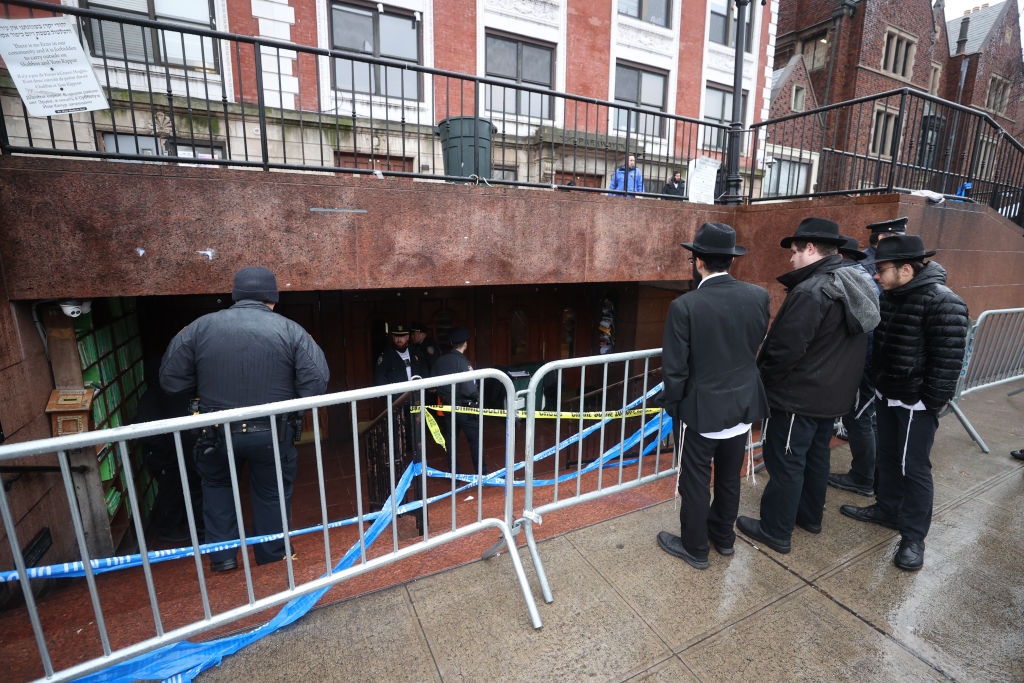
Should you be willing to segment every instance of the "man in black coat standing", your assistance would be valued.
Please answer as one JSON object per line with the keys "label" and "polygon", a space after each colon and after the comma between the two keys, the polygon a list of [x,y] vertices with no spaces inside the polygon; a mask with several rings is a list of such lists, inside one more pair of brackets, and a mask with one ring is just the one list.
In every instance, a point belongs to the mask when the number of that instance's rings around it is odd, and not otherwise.
{"label": "man in black coat standing", "polygon": [[[735,538],[733,526],[737,516],[740,493],[740,477],[747,434],[753,422],[767,416],[768,403],[756,363],[756,352],[767,331],[769,316],[769,294],[764,288],[736,280],[728,272],[734,257],[747,253],[745,248],[736,246],[735,229],[723,223],[704,223],[692,243],[681,243],[694,254],[690,259],[701,276],[697,289],[673,300],[666,321],[663,344],[663,405],[676,422],[680,452],[678,488],[682,501],[680,513],[681,537],[662,530],[657,537],[660,547],[698,569],[708,568],[709,541],[721,555],[732,555]],[[709,504],[712,462],[715,470],[714,501]]]}
{"label": "man in black coat standing", "polygon": [[[253,266],[240,269],[234,276],[233,307],[200,317],[175,336],[165,353],[160,368],[160,386],[171,395],[199,396],[199,410],[203,413],[324,394],[330,376],[324,354],[308,333],[297,323],[273,312],[279,297],[276,278],[268,268]],[[252,535],[268,535],[282,533],[281,498],[283,494],[286,517],[290,517],[290,504],[297,467],[297,453],[294,445],[295,427],[278,417],[262,417],[230,424],[234,458],[248,462],[252,512]],[[207,428],[197,443],[197,467],[202,483],[206,542],[228,541],[239,537],[224,430]],[[254,555],[258,565],[283,559],[285,546],[283,538],[255,545]],[[210,553],[212,571],[227,571],[237,568],[237,550],[232,548]],[[277,420],[277,444],[271,437],[271,419]],[[276,483],[278,457],[284,491]]]}
{"label": "man in black coat standing", "polygon": [[[479,447],[479,417],[475,414],[456,412],[455,407],[464,407],[479,408],[479,390],[476,381],[466,381],[455,384],[454,396],[450,385],[442,385],[436,388],[445,403],[453,406],[454,428],[449,422],[444,431],[445,436],[450,437],[449,452],[456,450],[459,431],[464,432],[468,440],[474,469],[479,474],[489,472],[486,462],[481,462]],[[465,355],[470,334],[466,328],[456,327],[449,333],[449,341],[452,346],[451,350],[440,357],[434,365],[433,372],[434,377],[470,371],[474,369]]]}
{"label": "man in black coat standing", "polygon": [[967,308],[962,299],[945,286],[946,272],[938,263],[924,261],[936,252],[926,251],[920,236],[892,235],[877,245],[875,279],[882,286],[881,321],[874,335],[874,346],[869,372],[878,392],[878,476],[877,503],[863,508],[845,504],[839,509],[845,516],[899,530],[902,536],[893,562],[898,568],[913,572],[923,567],[924,543],[932,516],[934,488],[931,471],[930,451],[938,424],[938,414],[954,395],[962,366],[969,321]]}
{"label": "man in black coat standing", "polygon": [[374,371],[374,386],[380,386],[393,383],[405,382],[415,377],[423,377],[429,374],[427,364],[423,359],[420,352],[410,346],[410,331],[404,324],[395,324],[390,326],[389,335],[390,347],[379,354],[375,362]]}
{"label": "man in black coat standing", "polygon": [[793,236],[784,238],[780,244],[791,252],[790,262],[795,269],[777,278],[788,293],[762,346],[758,362],[771,411],[764,432],[764,460],[769,477],[760,502],[761,519],[739,516],[736,525],[741,533],[783,554],[791,551],[790,541],[795,525],[811,533],[820,533],[829,471],[831,437],[834,420],[852,407],[863,371],[869,331],[875,328],[879,320],[877,295],[872,286],[849,268],[843,268],[838,248],[846,243],[834,221],[813,217],[803,220]]}

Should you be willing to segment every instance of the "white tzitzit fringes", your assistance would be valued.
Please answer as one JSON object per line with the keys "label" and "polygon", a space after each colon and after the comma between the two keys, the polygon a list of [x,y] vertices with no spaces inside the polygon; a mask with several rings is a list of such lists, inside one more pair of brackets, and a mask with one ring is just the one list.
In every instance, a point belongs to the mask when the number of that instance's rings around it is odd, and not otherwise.
{"label": "white tzitzit fringes", "polygon": [[795,419],[795,413],[792,413],[791,419],[784,451],[784,453],[790,452],[790,443],[792,431],[794,425]]}
{"label": "white tzitzit fringes", "polygon": [[860,407],[854,418],[856,420],[860,419],[866,409],[874,402],[875,398],[873,395],[864,405]]}
{"label": "white tzitzit fringes", "polygon": [[675,483],[674,496],[675,504],[675,510],[678,511],[681,506],[681,495],[679,492],[679,486],[681,475],[681,465],[683,448],[685,441],[686,424],[680,421],[680,426],[678,444],[677,477]]}
{"label": "white tzitzit fringes", "polygon": [[906,476],[906,458],[909,441],[909,437],[914,410],[908,410],[909,413],[908,418],[907,430],[905,440],[902,457],[902,472],[903,476]]}
{"label": "white tzitzit fringes", "polygon": [[[756,485],[756,476],[754,472],[753,455],[753,450],[752,423],[747,432],[746,450],[747,452],[747,479],[755,485]],[[762,439],[764,431],[762,427]]]}

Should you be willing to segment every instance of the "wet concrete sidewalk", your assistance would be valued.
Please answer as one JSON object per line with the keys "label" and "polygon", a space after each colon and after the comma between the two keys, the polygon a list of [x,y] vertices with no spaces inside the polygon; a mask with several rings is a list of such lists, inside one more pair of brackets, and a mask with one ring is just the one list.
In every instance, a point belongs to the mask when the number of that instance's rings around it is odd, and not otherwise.
{"label": "wet concrete sidewalk", "polygon": [[[1024,393],[1007,398],[1007,392],[1024,387],[1019,381],[972,394],[960,404],[993,451],[984,455],[952,414],[942,419],[932,456],[936,492],[934,520],[927,540],[924,569],[915,573],[901,572],[891,561],[898,533],[841,516],[840,504],[867,504],[867,498],[830,488],[820,536],[796,529],[788,556],[756,546],[739,534],[734,555],[728,559],[711,552],[711,568],[700,572],[660,550],[655,539],[661,529],[678,533],[678,515],[671,500],[551,538],[539,545],[555,602],[544,604],[528,554],[520,549],[544,626],[534,631],[507,555],[467,565],[314,610],[302,620],[246,648],[203,675],[202,680],[533,680],[776,680],[800,678],[814,680],[1023,680],[1024,672],[1024,462],[1010,458],[1008,450],[1024,447]],[[740,514],[755,515],[767,475],[761,472],[755,483],[744,481]],[[832,450],[832,471],[846,471],[850,451],[845,445]],[[553,514],[573,515],[573,508]]]}

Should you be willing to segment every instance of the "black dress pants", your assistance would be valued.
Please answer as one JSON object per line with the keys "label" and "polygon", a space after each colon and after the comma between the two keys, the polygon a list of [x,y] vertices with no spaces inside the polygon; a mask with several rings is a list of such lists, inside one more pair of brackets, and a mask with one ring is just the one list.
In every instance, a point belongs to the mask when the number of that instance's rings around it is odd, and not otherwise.
{"label": "black dress pants", "polygon": [[[681,537],[684,548],[697,559],[707,559],[709,550],[709,538],[720,547],[732,547],[735,540],[734,524],[738,513],[740,494],[740,473],[743,462],[747,433],[726,439],[709,439],[688,428],[684,436],[680,464],[679,492],[682,499],[680,513]],[[714,463],[714,500],[711,500],[711,464]]]}
{"label": "black dress pants", "polygon": [[877,414],[878,422],[878,477],[877,502],[883,512],[897,520],[901,535],[909,540],[923,541],[929,531],[933,508],[934,488],[931,470],[930,452],[938,425],[937,413],[927,410],[912,411],[901,407],[889,407],[883,398],[878,400]]}
{"label": "black dress pants", "polygon": [[[479,430],[478,415],[465,413],[456,413],[454,417],[455,423],[455,429],[453,435],[450,422],[446,422],[443,433],[445,439],[450,441],[449,445],[449,454],[453,448],[456,455],[464,450],[458,447],[459,433],[464,433],[468,439],[473,471],[480,475],[478,467],[479,459]],[[489,472],[486,463],[482,463],[483,475]],[[456,468],[458,471],[458,462],[456,457]]]}
{"label": "black dress pants", "polygon": [[772,409],[764,437],[763,455],[769,478],[760,502],[761,528],[763,532],[776,539],[788,541],[797,522],[810,525],[820,525],[822,521],[830,463],[830,445],[834,418],[815,418]]}
{"label": "black dress pants", "polygon": [[[279,492],[276,475],[273,440],[270,431],[231,435],[236,463],[248,462],[252,527],[247,536],[258,536],[282,532]],[[204,454],[197,453],[197,466],[202,482],[206,543],[238,539],[238,522],[236,518],[226,446],[221,439],[216,448]],[[285,439],[280,445],[280,453],[286,515],[290,523],[290,505],[297,466],[297,452],[291,439],[292,428],[285,425]],[[282,559],[284,555],[284,540],[279,539],[255,545],[254,554],[257,564],[264,564]],[[237,557],[235,548],[210,553],[211,560],[220,562]]]}

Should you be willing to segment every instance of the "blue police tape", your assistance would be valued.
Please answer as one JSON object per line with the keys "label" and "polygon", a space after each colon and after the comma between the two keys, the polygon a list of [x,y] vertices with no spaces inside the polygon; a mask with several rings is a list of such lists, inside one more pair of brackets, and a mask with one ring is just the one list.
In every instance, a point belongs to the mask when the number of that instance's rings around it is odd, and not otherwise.
{"label": "blue police tape", "polygon": [[[35,567],[25,569],[29,579],[52,578],[72,578],[85,576],[84,563],[80,561]],[[95,574],[143,565],[141,554],[92,559],[90,564]],[[534,456],[535,462],[551,456],[584,439],[615,418],[607,418],[590,426]],[[188,546],[147,552],[147,558],[151,564],[194,556],[194,547]],[[477,484],[477,475],[459,475],[428,467],[426,471],[429,477],[453,479],[468,484],[455,490],[456,494]],[[242,544],[237,540],[199,544],[200,555],[222,550],[237,548]],[[282,539],[283,532],[246,538],[246,546]],[[503,486],[505,482],[500,470],[484,477],[484,486]],[[662,389],[660,382],[643,396],[635,399],[626,406],[626,410],[632,409]],[[293,537],[323,531],[323,524],[290,531],[288,536]],[[19,576],[16,570],[0,571],[0,583],[19,581]],[[424,503],[419,500],[399,506],[397,515],[421,508]],[[328,528],[332,529],[357,523],[358,516],[328,523]],[[671,419],[661,413],[658,420],[645,421],[646,429],[657,422],[666,421],[668,431],[663,434],[662,438],[671,432]],[[383,510],[364,514],[364,521],[374,521],[382,515],[390,516],[390,511]],[[428,505],[449,496],[451,491],[427,500]],[[535,480],[536,485],[552,484],[554,480]],[[568,474],[558,478],[560,482],[570,479],[576,474]],[[525,463],[516,463],[513,470],[518,471],[525,467]],[[583,472],[595,469],[596,465],[590,464]],[[525,482],[513,481],[514,486],[524,486]]]}
{"label": "blue police tape", "polygon": [[[268,622],[247,633],[229,636],[202,643],[182,641],[139,656],[77,680],[100,683],[160,679],[178,682],[190,681],[201,672],[219,664],[223,657],[233,654],[249,644],[295,621],[307,613],[331,587],[326,587],[290,601]],[[366,546],[371,545],[389,525],[394,501],[404,497],[414,476],[419,472],[420,463],[413,463],[405,471],[396,485],[395,496],[388,498],[383,507],[389,513],[377,517],[364,535]],[[360,556],[360,544],[356,542],[334,568],[334,573],[351,567]]]}
{"label": "blue police tape", "polygon": [[[176,683],[190,681],[203,671],[219,664],[223,658],[304,616],[331,587],[327,587],[290,601],[268,622],[248,632],[201,643],[181,641],[117,664],[78,680],[99,683],[159,679]],[[469,478],[469,482],[456,489],[423,501],[415,501],[402,505],[394,504],[404,498],[416,476],[423,472],[422,462],[413,462],[403,473],[396,485],[394,495],[389,497],[364,535],[363,541],[367,547],[377,540],[395,516],[441,500],[451,495],[474,487],[481,483],[478,476],[454,475],[456,479]],[[610,460],[622,455],[643,438],[657,431],[662,439],[671,434],[672,419],[662,413],[657,420],[649,421],[620,444],[609,449],[598,459],[577,471],[558,477],[560,481],[567,480],[599,467],[608,465]],[[334,568],[334,573],[351,567],[360,555],[360,543],[356,542]],[[535,460],[546,458],[575,439],[582,438],[580,433],[535,456]],[[503,470],[484,476],[482,484],[504,485]],[[639,457],[616,464],[626,465],[638,461],[660,443],[656,438],[646,446]],[[451,473],[428,469],[427,475],[452,477]],[[219,546],[238,547],[238,540],[230,544],[209,544]],[[516,463],[512,471],[525,467],[525,463]],[[278,534],[262,538],[280,538]],[[659,384],[651,393],[661,389]],[[632,405],[648,397],[644,396]]]}

